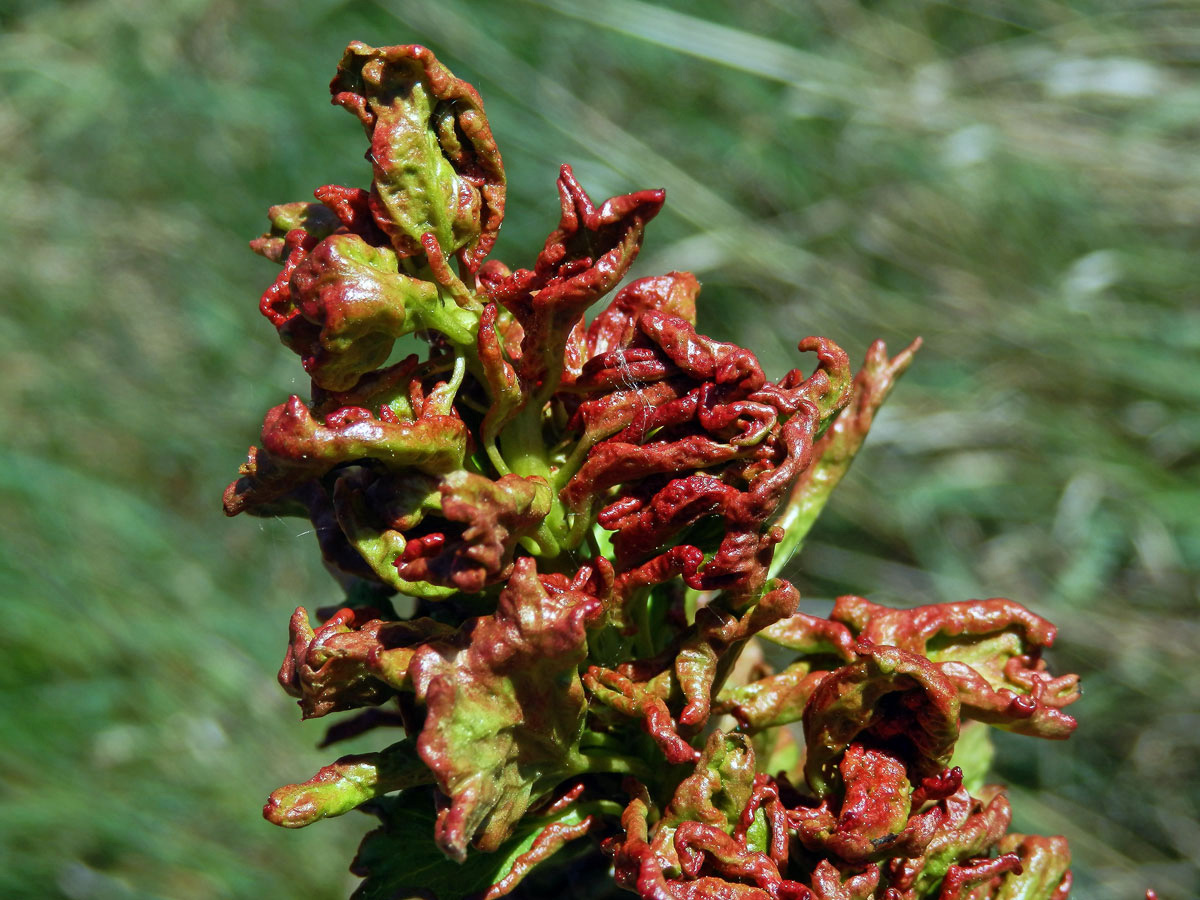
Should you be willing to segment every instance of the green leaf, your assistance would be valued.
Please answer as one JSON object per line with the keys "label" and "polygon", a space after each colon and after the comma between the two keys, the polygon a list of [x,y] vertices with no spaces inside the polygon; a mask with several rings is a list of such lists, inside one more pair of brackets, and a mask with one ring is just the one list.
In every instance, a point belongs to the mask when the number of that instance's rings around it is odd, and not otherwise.
{"label": "green leaf", "polygon": [[746,834],[746,846],[750,851],[764,853],[769,849],[770,834],[767,823],[765,811],[761,807],[756,811]]}
{"label": "green leaf", "polygon": [[995,896],[997,900],[1052,900],[1063,895],[1060,889],[1068,875],[1071,859],[1070,851],[1066,839],[1060,836],[1048,837],[1010,833],[1001,840],[998,847],[1000,853],[1016,852],[1020,859],[1023,870],[1019,873],[1011,872],[1006,874]]}
{"label": "green leaf", "polygon": [[370,158],[376,173],[370,202],[377,221],[403,257],[430,251],[422,239],[431,234],[444,258],[460,250],[469,269],[474,269],[490,250],[504,212],[504,171],[478,95],[470,85],[455,78],[427,48],[416,45],[374,48],[355,41],[349,45],[331,86],[334,101],[358,116],[371,140]]}
{"label": "green leaf", "polygon": [[306,320],[321,328],[312,357],[305,360],[306,369],[318,385],[333,392],[352,389],[363,376],[386,363],[397,338],[415,331],[437,330],[456,346],[473,346],[479,316],[442,297],[436,284],[401,273],[396,253],[389,248],[372,246],[355,234],[335,234],[319,242],[297,267],[290,282],[292,300]]}
{"label": "green leaf", "polygon": [[403,900],[410,897],[433,898],[437,900],[465,900],[479,895],[508,874],[519,857],[530,849],[538,835],[550,824],[576,825],[583,820],[582,813],[570,808],[550,817],[526,820],[515,834],[494,852],[471,851],[461,864],[445,857],[434,838],[437,816],[431,796],[425,790],[409,790],[398,796],[385,798],[373,804],[371,811],[382,819],[382,826],[365,836],[350,870],[364,879],[352,896],[352,900]]}
{"label": "green leaf", "polygon": [[863,367],[854,378],[850,403],[843,409],[814,446],[814,462],[797,480],[776,524],[784,529],[785,536],[776,549],[770,571],[771,578],[783,569],[810,530],[833,490],[845,474],[865,439],[878,409],[909,365],[920,343],[919,338],[889,361],[884,343],[878,340],[869,348]]}
{"label": "green leaf", "polygon": [[439,786],[450,799],[450,806],[437,823],[437,841],[446,853],[460,860],[466,858],[468,843],[491,850],[506,842],[527,810],[565,776],[588,767],[578,750],[587,703],[577,669],[586,656],[586,625],[603,612],[599,599],[574,591],[550,593],[540,583],[533,557],[519,558],[493,614],[466,623],[455,640],[425,645],[414,658],[409,670],[418,698],[426,704],[427,716],[418,743],[420,755],[437,776]]}
{"label": "green leaf", "polygon": [[414,745],[407,741],[401,741],[378,753],[345,756],[320,770],[316,776],[304,783],[282,787],[273,792],[264,808],[264,817],[276,824],[290,828],[302,827],[323,818],[340,816],[375,797],[432,781],[432,775],[416,754]]}
{"label": "green leaf", "polygon": [[670,825],[677,825],[690,820],[699,821],[729,832],[733,830],[752,794],[755,772],[755,757],[750,738],[737,732],[726,734],[718,730],[710,735],[693,773],[680,783],[664,813],[664,822]]}

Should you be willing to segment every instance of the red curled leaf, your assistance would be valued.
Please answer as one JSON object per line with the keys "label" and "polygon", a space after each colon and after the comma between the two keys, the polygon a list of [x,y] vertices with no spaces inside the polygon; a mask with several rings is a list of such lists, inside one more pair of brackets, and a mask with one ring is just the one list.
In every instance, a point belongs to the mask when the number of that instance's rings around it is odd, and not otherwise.
{"label": "red curled leaf", "polygon": [[711,733],[695,763],[693,773],[680,782],[663,814],[663,822],[667,825],[680,825],[690,821],[712,826],[725,832],[733,832],[751,798],[755,783],[755,757],[750,741],[743,735],[735,733],[725,734],[718,730]]}
{"label": "red curled leaf", "polygon": [[890,646],[861,645],[857,661],[832,672],[821,681],[808,702],[803,718],[808,754],[804,769],[807,781],[820,798],[841,792],[843,786],[837,767],[844,752],[854,741],[886,748],[904,762],[910,779],[939,774],[948,764],[958,733],[959,702],[954,686],[926,659]]}
{"label": "red curled leaf", "polygon": [[[894,358],[888,359],[886,345],[881,341],[874,342],[868,350],[863,366],[853,379],[849,401],[826,430],[814,447],[813,462],[793,484],[787,501],[779,516],[778,524],[786,531],[772,567],[772,574],[781,570],[803,540],[864,442],[878,409],[909,365],[921,341],[917,339]],[[822,352],[817,343],[807,347]],[[831,376],[830,383],[835,385],[840,379]]]}
{"label": "red curled leaf", "polygon": [[806,655],[831,654],[847,663],[855,658],[855,637],[847,627],[841,623],[804,613],[798,612],[764,629],[762,637],[776,644]]}
{"label": "red curled leaf", "polygon": [[813,900],[871,900],[880,881],[880,871],[874,863],[863,871],[852,875],[843,881],[841,872],[828,860],[821,860],[815,868],[812,879]]}
{"label": "red curled leaf", "polygon": [[563,477],[573,475],[596,443],[611,437],[615,443],[643,444],[655,429],[684,423],[694,417],[699,402],[699,391],[689,391],[687,385],[676,378],[639,387],[619,389],[579,403],[570,421],[570,427],[580,433],[575,448],[562,470]]}
{"label": "red curled leaf", "polygon": [[921,855],[946,817],[945,811],[937,807],[920,814],[910,815],[911,786],[901,761],[884,752],[867,749],[856,743],[848,747],[840,762],[840,776],[844,791],[835,820],[832,815],[799,820],[799,839],[811,850],[835,857],[852,865],[860,865],[893,857],[915,857]]}
{"label": "red curled leaf", "polygon": [[[647,501],[624,499],[599,514],[600,525],[618,532],[613,542],[622,566],[660,551],[677,533],[707,517],[721,517],[726,532],[711,561],[687,583],[696,590],[727,590],[743,600],[756,594],[766,579],[766,570],[779,534],[767,525],[794,480],[809,462],[817,414],[816,407],[807,403],[801,412],[782,426],[778,439],[772,439],[765,451],[776,457],[776,465],[764,465],[744,491],[712,475],[695,474],[668,482]],[[561,493],[568,505],[586,502],[604,487],[650,474],[699,465],[715,466],[749,452],[694,435],[677,441],[637,445],[606,441],[593,448],[586,463]]]}
{"label": "red curled leaf", "polygon": [[320,329],[311,345],[301,353],[305,369],[319,386],[329,390],[344,390],[353,386],[362,375],[379,367],[387,360],[395,340],[412,329],[411,322],[406,330],[406,306],[437,303],[437,286],[396,272],[396,256],[388,249],[374,248],[355,235],[337,235],[321,241],[293,271],[290,284],[292,303],[305,319]]}
{"label": "red curled leaf", "polygon": [[240,470],[242,477],[225,490],[225,514],[233,515],[278,498],[310,479],[318,478],[342,463],[372,459],[394,468],[411,467],[434,475],[461,467],[466,450],[467,433],[462,421],[455,416],[431,415],[412,422],[388,422],[375,418],[368,409],[347,407],[318,421],[299,397],[293,395],[288,402],[269,411],[263,423],[262,439],[265,450],[251,449],[249,460]]}
{"label": "red curled leaf", "polygon": [[373,611],[342,609],[317,629],[311,627],[307,612],[298,607],[291,619],[289,648],[278,674],[279,683],[287,693],[298,698],[305,719],[323,716],[335,711],[376,705],[392,697],[398,690],[411,690],[407,667],[421,642],[448,637],[454,630],[429,619],[389,622],[373,617]]}
{"label": "red curled leaf", "polygon": [[[300,242],[307,242],[311,245],[332,233],[339,227],[339,220],[334,211],[323,204],[305,201],[270,206],[268,213],[271,230],[250,242],[251,249],[260,255],[282,265],[296,244]],[[286,236],[293,231],[299,232],[289,248]]]}
{"label": "red curled leaf", "polygon": [[762,387],[766,381],[757,358],[749,351],[732,344],[716,341],[697,333],[691,322],[677,315],[655,309],[644,311],[638,319],[638,327],[653,343],[660,347],[671,361],[684,372],[696,380],[710,382],[743,396],[750,394]]}
{"label": "red curled leaf", "polygon": [[1002,855],[1016,857],[1018,862],[1001,881],[994,896],[999,900],[1022,900],[1027,897],[1046,897],[1050,900],[1065,900],[1073,883],[1070,870],[1071,856],[1067,840],[1060,836],[1048,837],[1010,833],[1000,840],[998,848]]}
{"label": "red curled leaf", "polygon": [[1061,709],[1078,699],[1078,676],[1051,677],[1040,657],[1041,648],[1051,646],[1057,631],[1052,624],[1011,600],[999,599],[930,605],[899,611],[875,605],[860,597],[840,597],[830,618],[845,623],[866,640],[891,644],[928,657],[958,689],[963,716],[1023,734],[1060,739],[1068,737],[1075,728],[1075,720]]}
{"label": "red curled leaf", "polygon": [[608,440],[596,446],[589,455],[588,461],[562,491],[562,495],[569,508],[577,512],[584,512],[607,488],[654,475],[705,468],[732,460],[746,451],[697,434],[675,441],[664,441],[641,445]]}
{"label": "red curled leaf", "polygon": [[708,719],[713,691],[721,662],[730,665],[750,637],[795,612],[800,595],[789,582],[781,580],[771,586],[759,601],[739,618],[713,604],[698,611],[693,629],[683,640],[674,664],[677,679],[687,704],[678,718],[686,726],[702,726]]}
{"label": "red curled leaf", "polygon": [[495,900],[510,893],[537,865],[544,862],[556,853],[568,842],[579,839],[589,833],[597,823],[596,817],[589,815],[578,821],[555,821],[548,824],[538,833],[529,849],[517,857],[508,873],[489,888],[480,900]]}
{"label": "red curled leaf", "polygon": [[335,185],[326,185],[315,189],[314,195],[337,219],[348,232],[359,236],[372,245],[381,247],[389,245],[388,238],[377,226],[370,208],[369,192],[362,189]]}
{"label": "red curled leaf", "polygon": [[1005,873],[1012,873],[1018,876],[1022,874],[1022,866],[1017,854],[1007,853],[995,858],[975,860],[961,865],[952,865],[944,878],[938,900],[965,900],[969,895],[964,893],[964,889],[974,885],[995,880]]}
{"label": "red curled leaf", "polygon": [[756,734],[764,729],[789,724],[800,721],[810,696],[829,671],[803,659],[791,665],[781,672],[760,678],[748,684],[731,687],[721,692],[715,706],[718,712],[731,714],[748,734]]}
{"label": "red curled leaf", "polygon": [[771,523],[792,485],[810,462],[819,413],[814,405],[806,404],[780,428],[777,451],[781,457],[776,464],[754,476],[746,490],[738,495],[724,512],[727,533],[714,557],[691,586],[706,590],[723,589],[738,597],[755,591],[765,582],[775,547],[783,538],[784,531]]}
{"label": "red curled leaf", "polygon": [[755,776],[751,795],[739,818],[733,833],[741,841],[746,842],[751,828],[757,823],[759,809],[765,810],[769,831],[769,839],[766,844],[770,858],[779,866],[785,865],[788,859],[789,827],[785,808],[780,800],[778,787],[770,776],[760,772]]}
{"label": "red curled leaf", "polygon": [[602,704],[628,717],[641,720],[644,731],[655,741],[669,764],[680,764],[696,760],[700,754],[678,732],[678,726],[663,698],[670,693],[671,685],[666,673],[649,683],[638,683],[617,671],[592,665],[583,673],[582,680],[591,696]]}
{"label": "red curled leaf", "polygon": [[703,561],[703,553],[698,548],[688,545],[677,545],[639,566],[627,569],[616,577],[613,592],[614,602],[619,605],[620,610],[624,612],[631,598],[642,589],[663,583],[678,575],[689,576],[695,573]]}
{"label": "red curled leaf", "polygon": [[401,556],[394,561],[398,574],[403,580],[449,586],[468,593],[479,592],[487,585],[506,578],[510,572],[517,540],[536,530],[550,509],[550,489],[541,478],[509,474],[495,481],[462,470],[445,475],[438,483],[441,517],[461,527],[456,533],[435,532],[408,541]]}
{"label": "red curled leaf", "polygon": [[697,878],[705,867],[724,878],[732,878],[750,882],[772,895],[778,895],[784,881],[774,861],[765,853],[749,850],[744,844],[717,828],[693,820],[680,823],[674,834],[674,844],[683,875],[687,878]]}
{"label": "red curled leaf", "polygon": [[1011,818],[1011,810],[1006,797],[999,788],[992,786],[985,789],[981,798],[972,798],[961,788],[941,803],[946,813],[922,854],[914,857],[894,859],[888,867],[888,881],[891,887],[904,896],[923,897],[930,896],[952,866],[987,855],[1007,831]]}
{"label": "red curled leaf", "polygon": [[674,272],[661,276],[638,279],[620,290],[606,309],[599,314],[587,328],[586,345],[589,358],[629,345],[637,335],[637,324],[643,313],[653,310],[681,318],[694,327],[696,320],[696,298],[700,289],[699,281],[690,273]]}
{"label": "red curled leaf", "polygon": [[726,403],[718,402],[719,392],[712,383],[706,383],[698,390],[695,405],[695,412],[699,425],[711,435],[737,446],[752,446],[761,442],[774,429],[777,419],[776,412],[771,406],[746,400],[736,400]]}
{"label": "red curled leaf", "polygon": [[302,228],[294,228],[283,236],[281,246],[269,245],[272,257],[277,251],[284,267],[274,281],[261,296],[258,310],[276,328],[283,343],[301,355],[311,344],[317,333],[317,328],[299,319],[299,312],[293,301],[290,289],[290,280],[295,271],[323,236],[311,234]]}
{"label": "red curled leaf", "polygon": [[591,358],[581,368],[573,387],[579,391],[590,392],[618,389],[638,390],[643,386],[676,374],[678,370],[661,351],[651,347],[617,347]]}
{"label": "red curled leaf", "polygon": [[[761,589],[779,532],[768,524],[791,484],[810,459],[812,433],[816,423],[816,407],[807,403],[803,413],[785,423],[765,451],[776,457],[776,465],[763,465],[744,491],[711,475],[695,475],[671,481],[646,501],[611,506],[599,516],[600,525],[618,531],[613,543],[622,565],[659,551],[680,531],[708,517],[720,517],[726,531],[710,562],[686,583],[696,590],[727,590],[743,605]],[[706,438],[691,437],[672,444],[635,446],[605,442],[594,448],[588,462],[564,491],[564,499],[587,496],[584,485],[594,477],[602,484],[635,472],[634,459],[648,459],[656,471],[679,453],[686,460],[689,448],[722,447]],[[732,449],[717,452],[712,462],[715,466],[721,455],[736,456]]]}
{"label": "red curled leaf", "polygon": [[1018,630],[1029,644],[1036,646],[1051,646],[1057,631],[1050,622],[1034,614],[1019,604],[1005,599],[938,604],[899,610],[877,605],[858,597],[848,595],[838,599],[830,619],[852,627],[857,635],[873,643],[886,643],[916,653],[926,654],[933,638],[972,638],[986,636],[1010,628]]}
{"label": "red curled leaf", "polygon": [[912,804],[914,808],[919,808],[927,803],[946,799],[959,791],[963,783],[963,772],[960,767],[955,766],[933,776],[929,776],[921,780],[912,794]]}
{"label": "red curled leaf", "polygon": [[310,627],[307,610],[296,608],[291,620],[289,648],[277,677],[280,684],[289,694],[298,698],[305,718],[320,717],[336,710],[377,705],[393,695],[393,690],[375,678],[369,670],[368,658],[371,650],[379,646],[378,632],[384,623],[378,619],[365,624],[365,628],[354,628],[355,613],[348,609],[342,610],[317,630]]}
{"label": "red curled leaf", "polygon": [[524,401],[520,381],[511,363],[506,359],[497,325],[500,313],[496,304],[488,303],[481,316],[477,340],[477,350],[488,393],[491,401],[481,424],[481,437],[485,448],[494,465],[502,470],[502,462],[497,447],[497,441],[500,431],[520,408]]}
{"label": "red curled leaf", "polygon": [[665,196],[662,190],[648,190],[609,199],[597,207],[576,180],[569,166],[562,166],[558,182],[562,213],[559,226],[548,238],[533,271],[520,270],[499,281],[484,281],[483,286],[488,297],[506,307],[516,318],[524,331],[518,372],[527,389],[545,400],[556,389],[562,374],[568,336],[582,318],[585,310],[619,282],[639,252],[644,227],[660,210]]}
{"label": "red curled leaf", "polygon": [[816,352],[818,356],[818,369],[806,379],[799,370],[790,370],[778,384],[768,383],[751,395],[752,400],[770,405],[783,414],[791,415],[806,401],[818,406],[823,422],[840,412],[850,400],[852,387],[850,366],[848,356],[842,348],[827,338],[809,336],[800,341],[797,348],[802,352]]}

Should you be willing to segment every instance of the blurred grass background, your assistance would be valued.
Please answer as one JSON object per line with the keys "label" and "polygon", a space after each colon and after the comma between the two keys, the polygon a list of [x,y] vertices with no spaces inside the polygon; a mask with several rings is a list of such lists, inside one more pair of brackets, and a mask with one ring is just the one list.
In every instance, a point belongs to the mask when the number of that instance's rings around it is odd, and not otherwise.
{"label": "blurred grass background", "polygon": [[324,604],[337,595],[301,522],[224,521],[218,503],[267,407],[305,385],[255,306],[275,267],[245,250],[269,204],[307,198],[320,183],[366,184],[360,126],[328,103],[326,86],[346,41],[427,44],[482,93],[510,175],[509,214],[496,255],[527,264],[556,220],[555,168],[567,160],[594,196],[666,186],[669,205],[651,227],[640,273],[691,268],[702,278],[704,330],[755,348],[775,376],[796,363],[795,340],[808,333],[831,335],[858,357],[877,335],[897,349],[919,333],[927,343],[810,542],[788,570],[817,609],[846,590],[901,604],[1011,595],[1061,626],[1051,666],[1084,674],[1079,731],[1067,745],[1002,739],[998,775],[1012,784],[1018,827],[1071,837],[1079,898],[1134,900],[1150,885],[1165,899],[1198,896],[1200,461],[1200,322],[1195,259],[1200,203],[1200,8],[1187,3],[984,0],[975,3],[577,0],[235,3],[230,0],[17,0],[0,7],[0,390],[0,586],[6,637],[0,688],[0,889],[2,897],[337,898],[349,893],[348,861],[366,822],[355,815],[295,833],[266,826],[258,806],[274,786],[306,777],[330,757],[273,682],[291,608]]}

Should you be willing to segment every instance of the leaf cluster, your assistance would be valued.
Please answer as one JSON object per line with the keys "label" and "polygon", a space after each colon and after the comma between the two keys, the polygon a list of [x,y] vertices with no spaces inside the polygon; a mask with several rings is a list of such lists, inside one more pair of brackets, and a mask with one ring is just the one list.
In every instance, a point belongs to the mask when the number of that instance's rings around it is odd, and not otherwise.
{"label": "leaf cluster", "polygon": [[[294,828],[361,807],[380,816],[352,868],[365,879],[356,896],[503,897],[526,878],[605,853],[617,885],[647,897],[899,899],[1065,898],[1071,882],[1065,840],[1011,834],[1003,789],[983,783],[986,741],[959,737],[987,725],[1037,737],[1066,738],[1076,723],[1062,710],[1078,697],[1076,677],[1050,675],[1040,653],[1054,641],[1054,626],[1010,600],[967,601],[899,611],[844,596],[827,620],[798,612],[798,591],[778,576],[845,472],[919,341],[892,358],[878,341],[856,375],[845,352],[827,338],[804,337],[797,347],[817,362],[770,382],[753,353],[697,331],[698,280],[681,272],[621,284],[665,195],[652,189],[594,202],[565,165],[557,182],[562,216],[531,268],[512,268],[489,256],[506,208],[504,168],[478,94],[419,46],[376,48],[354,42],[331,83],[333,102],[357,116],[369,139],[370,189],[325,185],[308,201],[271,207],[271,229],[251,246],[282,267],[259,307],[313,381],[309,399],[293,396],[266,414],[260,441],[225,494],[225,512],[308,517],[346,598],[313,621],[303,607],[294,613],[280,682],[309,718],[350,711],[329,738],[388,728],[399,738],[381,752],[342,757],[305,782],[277,789],[263,811],[272,822]],[[775,670],[763,661],[758,641],[773,642],[790,661]],[[413,335],[426,350],[394,361],[396,343]]]}

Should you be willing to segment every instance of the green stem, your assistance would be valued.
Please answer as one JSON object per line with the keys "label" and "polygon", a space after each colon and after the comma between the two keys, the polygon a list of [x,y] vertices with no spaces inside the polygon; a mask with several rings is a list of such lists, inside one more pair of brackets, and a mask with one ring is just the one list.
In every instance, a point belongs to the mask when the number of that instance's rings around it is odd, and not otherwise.
{"label": "green stem", "polygon": [[632,775],[642,780],[650,780],[652,773],[650,767],[643,761],[634,757],[605,752],[600,754],[589,753],[585,747],[580,754],[584,761],[584,766],[577,774],[586,774],[610,773]]}
{"label": "green stem", "polygon": [[565,510],[553,487],[556,483],[552,466],[546,456],[547,451],[542,433],[542,407],[536,406],[531,402],[521,409],[501,434],[502,456],[513,472],[524,477],[539,476],[551,486],[551,508],[534,536],[545,557],[556,557],[562,553],[569,533]]}
{"label": "green stem", "polygon": [[624,807],[615,801],[599,799],[577,805],[572,808],[582,817],[589,815],[594,815],[619,818],[624,811]]}

